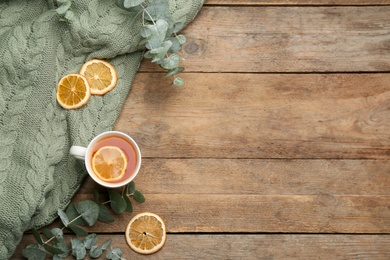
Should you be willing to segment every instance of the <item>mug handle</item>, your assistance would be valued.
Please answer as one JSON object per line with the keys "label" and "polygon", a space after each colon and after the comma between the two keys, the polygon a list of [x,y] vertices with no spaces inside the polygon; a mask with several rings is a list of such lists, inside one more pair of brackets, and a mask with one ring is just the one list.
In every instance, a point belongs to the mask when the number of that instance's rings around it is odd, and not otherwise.
{"label": "mug handle", "polygon": [[70,154],[74,156],[74,157],[78,159],[83,160],[85,159],[85,155],[86,155],[87,148],[79,146],[72,146],[70,149]]}

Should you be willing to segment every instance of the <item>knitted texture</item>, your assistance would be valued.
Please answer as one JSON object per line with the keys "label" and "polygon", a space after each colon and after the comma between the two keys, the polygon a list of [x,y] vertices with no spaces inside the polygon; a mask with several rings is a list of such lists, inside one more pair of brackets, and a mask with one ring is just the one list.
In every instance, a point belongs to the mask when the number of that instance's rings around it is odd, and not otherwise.
{"label": "knitted texture", "polygon": [[[86,174],[84,165],[69,155],[70,145],[79,145],[86,146],[92,138],[102,132],[111,130],[118,116],[129,90],[142,58],[142,51],[139,47],[140,38],[139,34],[142,24],[141,17],[117,7],[114,0],[81,0],[73,1],[70,9],[75,15],[69,22],[55,12],[58,5],[55,0],[10,0],[0,2],[0,199],[0,260],[9,258],[22,238],[23,232],[33,227],[38,228],[51,223],[57,216],[57,208],[64,209],[80,186]],[[103,96],[92,96],[87,105],[77,110],[65,110],[59,106],[56,100],[56,86],[60,78],[69,73],[77,73],[83,63],[92,58],[106,59],[116,68],[118,75],[118,85],[110,92]],[[171,11],[175,22],[183,21],[187,24],[194,18],[203,4],[203,0],[169,0]]]}

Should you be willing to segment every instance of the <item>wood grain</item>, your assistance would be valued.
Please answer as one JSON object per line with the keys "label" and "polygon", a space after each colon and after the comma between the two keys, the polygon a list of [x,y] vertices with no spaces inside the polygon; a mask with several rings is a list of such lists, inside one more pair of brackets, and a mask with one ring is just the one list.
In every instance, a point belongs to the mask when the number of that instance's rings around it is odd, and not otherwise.
{"label": "wood grain", "polygon": [[[166,223],[168,232],[177,233],[188,232],[205,233],[216,232],[242,232],[257,233],[261,232],[274,233],[284,232],[295,233],[375,233],[390,234],[390,212],[389,203],[390,195],[337,195],[324,193],[316,195],[268,195],[244,194],[145,194],[146,202],[141,204],[133,203],[133,214],[127,213],[116,216],[115,222],[108,224],[102,223],[86,229],[90,232],[104,233],[109,232],[122,232],[134,214],[147,211],[159,214]],[[75,195],[75,202],[92,197],[87,195]]]}
{"label": "wood grain", "polygon": [[[128,247],[125,241],[123,234],[114,234],[110,235],[99,235],[98,245],[108,239],[112,239],[112,245],[121,248],[124,257],[128,259],[227,259],[330,259],[357,259],[384,260],[390,258],[390,235],[385,235],[286,235],[282,234],[272,235],[244,235],[240,234],[234,235],[185,235],[169,234],[165,245],[160,251],[152,255],[146,256],[137,254]],[[29,235],[18,248],[15,254],[11,259],[17,260],[24,259],[21,255],[21,250],[28,244],[34,241],[33,237]]]}
{"label": "wood grain", "polygon": [[162,74],[141,73],[137,75],[134,84],[114,129],[129,133],[139,144],[144,157],[189,158],[199,157],[216,158],[361,158],[388,159],[390,155],[390,74],[236,74],[190,73],[182,75],[188,84],[182,88],[168,87],[169,81],[161,81]]}
{"label": "wood grain", "polygon": [[[188,72],[358,72],[388,72],[390,68],[390,6],[358,7],[354,6],[344,7],[211,7],[205,6],[197,17],[182,33],[189,39],[183,48],[182,57],[186,60],[182,63]],[[158,67],[148,61],[142,64],[141,71],[156,71]]]}
{"label": "wood grain", "polygon": [[259,5],[292,5],[296,6],[299,5],[303,6],[310,5],[308,6],[327,5],[362,5],[366,6],[373,5],[386,5],[390,4],[390,0],[206,0],[204,5],[239,5],[243,6],[248,5],[252,6]]}
{"label": "wood grain", "polygon": [[[268,160],[246,159],[144,159],[139,173],[135,179],[137,189],[146,194],[190,194],[195,195],[199,194],[260,195],[317,195],[322,194],[345,195],[390,195],[390,161],[386,160]],[[93,188],[105,193],[104,188],[95,183],[92,179],[88,178],[77,194],[92,194]]]}

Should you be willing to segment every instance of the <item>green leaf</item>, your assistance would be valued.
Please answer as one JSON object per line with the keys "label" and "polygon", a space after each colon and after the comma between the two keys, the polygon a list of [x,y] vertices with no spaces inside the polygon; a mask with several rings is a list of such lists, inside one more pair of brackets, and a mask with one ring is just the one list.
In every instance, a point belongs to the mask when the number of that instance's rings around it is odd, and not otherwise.
{"label": "green leaf", "polygon": [[78,239],[71,239],[72,252],[72,256],[76,257],[76,259],[83,259],[86,255],[86,250],[83,241],[81,241]]}
{"label": "green leaf", "polygon": [[102,255],[103,251],[101,247],[102,246],[94,246],[90,251],[90,257],[96,259],[98,258]]}
{"label": "green leaf", "polygon": [[64,253],[55,255],[56,256],[60,259],[62,259],[66,258],[69,254],[69,249],[67,245],[63,242],[59,242],[55,244],[56,247],[61,249]]}
{"label": "green leaf", "polygon": [[136,190],[135,191],[133,196],[136,201],[140,203],[146,202],[145,201],[145,199],[143,195],[140,191]]}
{"label": "green leaf", "polygon": [[44,260],[46,256],[46,252],[41,249],[35,248],[26,248],[22,250],[22,255],[26,258],[30,260]]}
{"label": "green leaf", "polygon": [[176,67],[176,68],[169,70],[165,75],[165,77],[169,77],[180,73],[184,71],[184,67]]}
{"label": "green leaf", "polygon": [[76,235],[80,237],[84,237],[88,235],[88,234],[84,229],[79,226],[76,225],[72,223],[68,226]]}
{"label": "green leaf", "polygon": [[127,189],[127,195],[132,195],[134,193],[135,189],[135,183],[136,182],[132,181],[128,184]]}
{"label": "green leaf", "polygon": [[87,249],[91,249],[93,245],[94,246],[97,243],[98,239],[97,235],[94,232],[93,234],[89,234],[88,237],[87,235],[84,241],[85,247]]}
{"label": "green leaf", "polygon": [[126,209],[126,202],[122,196],[117,192],[113,190],[109,190],[110,203],[111,207],[114,212],[114,213],[119,214],[123,213]]}
{"label": "green leaf", "polygon": [[81,216],[80,218],[80,214],[77,210],[75,204],[72,203],[67,207],[66,212],[67,216],[72,220],[72,224],[78,225],[81,226],[87,226],[88,224]]}
{"label": "green leaf", "polygon": [[98,218],[99,214],[99,207],[97,203],[91,200],[83,200],[85,201],[80,201],[76,206],[77,211],[88,224],[90,226],[94,225],[96,222]]}
{"label": "green leaf", "polygon": [[132,213],[133,209],[132,208],[132,204],[128,196],[126,195],[124,195],[123,198],[125,199],[127,207],[126,205],[126,211],[130,213]]}
{"label": "green leaf", "polygon": [[90,251],[90,256],[91,258],[95,258],[95,259],[100,257],[102,255],[103,251],[102,247],[100,246],[92,246],[91,250]]}
{"label": "green leaf", "polygon": [[161,47],[161,46],[165,39],[168,28],[168,23],[164,20],[159,19],[161,20],[157,20],[156,24],[151,25],[147,25],[147,28],[149,28],[151,32],[150,38],[149,36],[148,38],[148,42],[146,46],[149,50],[154,49]]}
{"label": "green leaf", "polygon": [[44,228],[42,231],[42,233],[45,237],[47,239],[52,239],[50,238],[54,237],[54,233],[53,235],[52,233],[48,228]]}
{"label": "green leaf", "polygon": [[58,228],[54,228],[50,231],[51,233],[55,238],[53,239],[57,242],[60,242],[64,240],[63,236],[63,232],[62,229]]}
{"label": "green leaf", "polygon": [[186,41],[186,37],[184,35],[180,34],[181,35],[177,35],[176,38],[179,42],[182,46]]}
{"label": "green leaf", "polygon": [[33,228],[31,230],[34,237],[38,243],[38,244],[42,245],[43,243],[42,239],[38,231],[39,230],[37,230]]}
{"label": "green leaf", "polygon": [[123,1],[123,5],[125,8],[129,8],[137,6],[143,3],[145,1],[143,0],[125,0]]}
{"label": "green leaf", "polygon": [[116,260],[120,260],[121,256],[122,256],[122,252],[120,248],[112,248],[107,252],[106,257],[109,259]]}
{"label": "green leaf", "polygon": [[62,249],[48,245],[49,244],[45,244],[43,245],[46,250],[52,254],[62,254],[65,252]]}
{"label": "green leaf", "polygon": [[65,212],[61,209],[58,209],[57,212],[61,220],[65,227],[67,227],[69,224],[69,219]]}
{"label": "green leaf", "polygon": [[97,202],[99,202],[99,193],[95,188],[93,191],[94,200]]}
{"label": "green leaf", "polygon": [[140,30],[140,33],[141,37],[146,38],[150,37],[152,34],[151,30],[147,27],[146,26],[144,27]]}
{"label": "green leaf", "polygon": [[99,204],[99,213],[98,220],[102,222],[109,223],[110,223],[114,221],[114,219],[107,208],[107,207],[100,203]]}
{"label": "green leaf", "polygon": [[174,53],[169,56],[170,57],[165,58],[161,64],[159,65],[165,69],[170,70],[175,68],[179,66],[180,60],[180,56],[178,54]]}
{"label": "green leaf", "polygon": [[113,240],[109,239],[105,241],[102,246],[102,249],[105,250],[109,247],[112,241]]}
{"label": "green leaf", "polygon": [[183,86],[184,84],[184,80],[182,78],[178,77],[173,80],[173,84],[177,86]]}
{"label": "green leaf", "polygon": [[166,21],[170,28],[173,28],[173,21],[171,13],[169,8],[169,4],[167,0],[152,0],[146,9],[145,20],[152,21],[152,20],[157,21],[161,19]]}
{"label": "green leaf", "polygon": [[172,44],[168,52],[175,53],[173,52],[177,52],[181,49],[181,45],[178,40],[174,37],[170,37],[166,39],[172,42]]}

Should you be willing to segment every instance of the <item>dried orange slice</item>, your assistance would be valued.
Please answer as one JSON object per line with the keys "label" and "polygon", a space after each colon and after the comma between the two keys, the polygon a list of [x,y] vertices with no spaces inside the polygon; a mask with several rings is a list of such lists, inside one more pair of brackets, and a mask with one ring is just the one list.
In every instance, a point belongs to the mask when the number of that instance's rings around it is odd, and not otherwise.
{"label": "dried orange slice", "polygon": [[63,108],[68,109],[75,109],[79,108],[87,103],[91,95],[90,88],[86,79],[82,76],[78,74],[68,74],[61,79],[58,84],[57,89],[57,101]]}
{"label": "dried orange slice", "polygon": [[138,214],[132,218],[127,226],[126,231],[126,240],[131,249],[138,253],[143,254],[151,254],[156,252],[162,248],[165,243],[166,239],[166,230],[165,225],[162,219],[157,215],[153,213],[148,212],[144,212]]}
{"label": "dried orange slice", "polygon": [[80,74],[84,76],[87,80],[91,89],[91,94],[99,95],[103,95],[112,90],[116,85],[118,77],[115,68],[111,64],[106,61],[97,59],[92,59],[84,64],[80,70]]}
{"label": "dried orange slice", "polygon": [[115,146],[104,146],[99,149],[95,153],[92,158],[91,164],[92,164],[93,171],[99,179],[109,182],[114,181],[121,179],[124,175],[127,167],[127,158],[123,151],[119,148]]}

